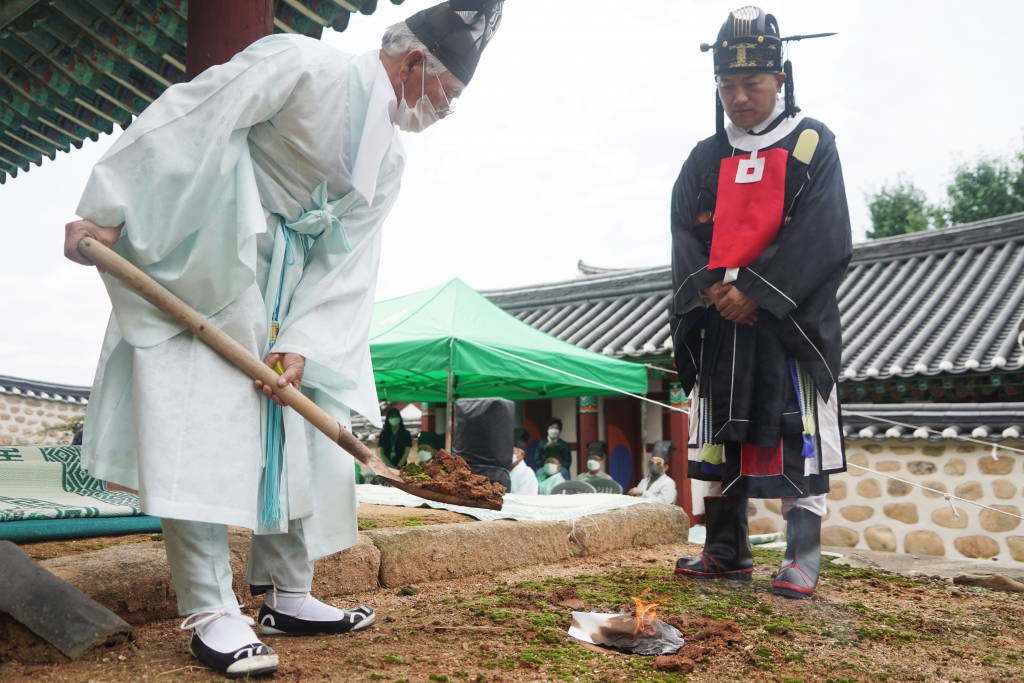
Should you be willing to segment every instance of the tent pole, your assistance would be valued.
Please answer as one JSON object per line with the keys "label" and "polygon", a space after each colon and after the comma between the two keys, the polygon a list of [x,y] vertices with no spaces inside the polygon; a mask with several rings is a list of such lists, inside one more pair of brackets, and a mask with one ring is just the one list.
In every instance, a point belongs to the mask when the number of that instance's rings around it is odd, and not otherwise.
{"label": "tent pole", "polygon": [[452,445],[454,426],[453,401],[453,373],[449,368],[447,379],[446,416],[446,449],[450,454]]}

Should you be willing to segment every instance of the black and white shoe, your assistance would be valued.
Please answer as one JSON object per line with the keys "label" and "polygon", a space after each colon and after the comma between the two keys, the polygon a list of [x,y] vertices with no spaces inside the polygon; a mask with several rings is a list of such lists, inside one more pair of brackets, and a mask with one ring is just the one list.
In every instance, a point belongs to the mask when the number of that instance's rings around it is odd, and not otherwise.
{"label": "black and white shoe", "polygon": [[275,610],[265,603],[259,612],[258,621],[258,633],[262,636],[303,636],[321,634],[338,634],[366,629],[375,624],[375,612],[373,608],[365,605],[349,610],[339,610],[342,614],[341,618],[329,621],[307,620]]}
{"label": "black and white shoe", "polygon": [[193,632],[190,644],[190,652],[202,663],[229,678],[237,678],[254,677],[274,673],[278,668],[279,663],[278,656],[271,648],[259,642],[252,643],[233,652],[226,653],[215,650],[204,643],[198,633]]}

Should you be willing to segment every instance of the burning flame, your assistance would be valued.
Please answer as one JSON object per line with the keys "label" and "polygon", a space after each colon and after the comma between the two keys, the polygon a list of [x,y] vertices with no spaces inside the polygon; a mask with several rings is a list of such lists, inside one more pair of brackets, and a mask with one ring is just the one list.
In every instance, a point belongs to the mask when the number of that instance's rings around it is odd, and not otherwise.
{"label": "burning flame", "polygon": [[[635,608],[635,626],[634,635],[637,635],[648,630],[648,627],[656,620],[656,610],[659,604],[651,602],[645,602],[639,597],[632,597]],[[646,588],[641,594],[642,597],[650,592],[650,588]]]}

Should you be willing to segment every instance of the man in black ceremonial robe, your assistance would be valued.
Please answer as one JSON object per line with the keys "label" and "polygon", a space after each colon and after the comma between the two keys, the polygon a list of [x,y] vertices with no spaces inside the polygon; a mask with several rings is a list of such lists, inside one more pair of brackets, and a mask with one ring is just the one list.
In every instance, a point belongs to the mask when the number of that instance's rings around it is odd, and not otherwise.
{"label": "man in black ceremonial robe", "polygon": [[774,17],[753,6],[731,12],[712,47],[717,88],[717,132],[694,147],[674,186],[671,215],[673,246],[674,305],[673,330],[677,370],[685,388],[691,388],[689,476],[713,482],[705,502],[707,542],[700,556],[678,559],[675,572],[700,578],[750,579],[753,563],[748,539],[747,498],[780,498],[788,525],[786,557],[773,585],[773,593],[799,599],[814,594],[820,562],[820,531],[830,473],[845,471],[846,466],[836,386],[841,359],[841,331],[837,292],[852,254],[851,233],[844,185],[833,133],[820,122],[802,115],[794,100],[791,64],[783,61],[783,41]]}

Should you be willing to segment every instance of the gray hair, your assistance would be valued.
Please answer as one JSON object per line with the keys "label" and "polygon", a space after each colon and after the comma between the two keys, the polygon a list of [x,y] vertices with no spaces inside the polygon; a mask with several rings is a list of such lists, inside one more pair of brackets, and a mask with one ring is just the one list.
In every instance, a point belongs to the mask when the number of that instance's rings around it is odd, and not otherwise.
{"label": "gray hair", "polygon": [[387,28],[382,38],[382,49],[389,57],[400,57],[414,50],[421,50],[426,56],[426,74],[431,75],[438,75],[448,72],[448,68],[441,63],[414,34],[409,28],[406,22],[402,21]]}

